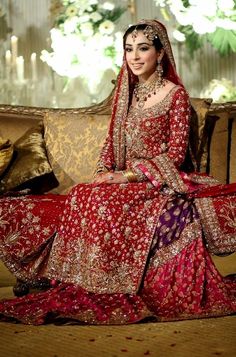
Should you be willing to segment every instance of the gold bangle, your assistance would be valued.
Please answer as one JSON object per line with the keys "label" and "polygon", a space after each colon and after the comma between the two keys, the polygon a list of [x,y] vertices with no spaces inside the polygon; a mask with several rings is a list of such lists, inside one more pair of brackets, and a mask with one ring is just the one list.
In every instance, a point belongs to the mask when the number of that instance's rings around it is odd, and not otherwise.
{"label": "gold bangle", "polygon": [[126,178],[129,183],[136,182],[137,182],[137,176],[130,170],[126,170],[128,171],[122,171],[124,177],[126,177]]}

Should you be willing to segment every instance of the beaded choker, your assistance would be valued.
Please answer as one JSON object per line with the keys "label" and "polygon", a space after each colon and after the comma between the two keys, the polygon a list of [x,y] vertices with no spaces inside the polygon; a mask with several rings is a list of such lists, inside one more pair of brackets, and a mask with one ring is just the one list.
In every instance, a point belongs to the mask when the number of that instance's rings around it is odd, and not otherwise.
{"label": "beaded choker", "polygon": [[135,85],[133,94],[134,94],[138,106],[141,110],[143,108],[147,99],[156,94],[159,90],[165,86],[166,80],[162,78],[158,80],[156,77],[152,80],[153,81],[142,83],[136,83]]}

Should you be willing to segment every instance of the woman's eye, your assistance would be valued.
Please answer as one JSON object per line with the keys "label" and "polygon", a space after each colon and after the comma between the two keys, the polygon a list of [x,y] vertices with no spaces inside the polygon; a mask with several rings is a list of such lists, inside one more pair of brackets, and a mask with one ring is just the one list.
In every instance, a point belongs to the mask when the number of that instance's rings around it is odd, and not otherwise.
{"label": "woman's eye", "polygon": [[125,51],[127,52],[131,52],[133,50],[130,48],[126,48]]}
{"label": "woman's eye", "polygon": [[146,51],[150,48],[146,47],[141,47],[140,50],[142,51]]}

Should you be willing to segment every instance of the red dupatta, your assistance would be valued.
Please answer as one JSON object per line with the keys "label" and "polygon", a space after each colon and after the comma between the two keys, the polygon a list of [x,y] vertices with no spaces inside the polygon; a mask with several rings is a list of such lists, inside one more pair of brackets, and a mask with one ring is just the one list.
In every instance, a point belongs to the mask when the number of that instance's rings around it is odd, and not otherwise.
{"label": "red dupatta", "polygon": [[[100,160],[104,166],[110,170],[114,169],[117,170],[123,170],[125,165],[125,146],[124,125],[127,116],[134,85],[139,79],[132,73],[128,66],[124,55],[121,69],[117,79],[117,82],[113,99],[111,122],[110,126],[108,139],[101,153]],[[164,70],[164,77],[177,85],[184,86],[176,71],[176,67],[171,46],[167,32],[167,31],[164,25],[156,20],[141,20],[136,25],[145,24],[152,27],[159,38],[163,46],[164,52],[162,63]]]}

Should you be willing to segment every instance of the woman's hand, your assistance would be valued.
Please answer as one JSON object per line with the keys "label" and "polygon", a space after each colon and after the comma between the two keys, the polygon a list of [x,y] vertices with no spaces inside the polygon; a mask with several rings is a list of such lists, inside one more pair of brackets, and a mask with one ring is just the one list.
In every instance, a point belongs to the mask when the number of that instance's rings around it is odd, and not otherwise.
{"label": "woman's hand", "polygon": [[106,183],[108,184],[127,183],[128,181],[126,177],[124,176],[122,172],[107,172],[105,173],[101,173],[96,176],[93,181],[93,183],[98,184]]}

